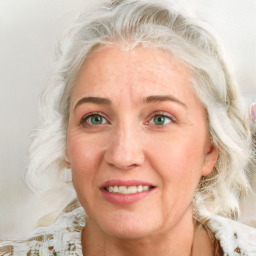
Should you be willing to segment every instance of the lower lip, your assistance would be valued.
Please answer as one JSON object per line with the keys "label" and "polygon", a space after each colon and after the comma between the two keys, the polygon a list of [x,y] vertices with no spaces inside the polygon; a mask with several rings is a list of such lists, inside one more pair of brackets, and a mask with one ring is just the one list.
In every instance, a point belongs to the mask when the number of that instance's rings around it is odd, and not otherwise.
{"label": "lower lip", "polygon": [[116,205],[124,206],[125,205],[129,205],[134,203],[146,197],[154,190],[156,190],[153,188],[149,190],[132,194],[127,194],[111,193],[105,190],[106,189],[101,189],[101,191],[106,200]]}

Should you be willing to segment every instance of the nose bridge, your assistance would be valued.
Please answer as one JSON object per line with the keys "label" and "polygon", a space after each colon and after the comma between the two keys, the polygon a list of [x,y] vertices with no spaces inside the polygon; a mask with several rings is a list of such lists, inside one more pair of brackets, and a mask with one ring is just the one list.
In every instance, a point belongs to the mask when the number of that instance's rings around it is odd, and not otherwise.
{"label": "nose bridge", "polygon": [[144,155],[142,146],[140,142],[138,129],[134,123],[126,119],[115,128],[111,136],[110,144],[105,153],[105,157],[108,163],[120,169],[127,169],[132,167],[137,166],[142,164],[144,160]]}
{"label": "nose bridge", "polygon": [[125,153],[130,154],[137,148],[135,147],[139,148],[139,145],[137,129],[134,126],[126,124],[119,127],[116,133],[117,137],[116,139],[117,145],[118,148],[124,152],[127,152]]}

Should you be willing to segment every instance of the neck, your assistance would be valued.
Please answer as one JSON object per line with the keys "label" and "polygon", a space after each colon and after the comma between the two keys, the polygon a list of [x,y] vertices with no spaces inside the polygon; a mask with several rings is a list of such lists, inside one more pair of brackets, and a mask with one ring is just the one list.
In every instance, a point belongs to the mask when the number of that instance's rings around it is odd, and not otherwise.
{"label": "neck", "polygon": [[131,255],[136,256],[168,256],[175,255],[190,256],[192,248],[194,237],[195,224],[193,220],[193,215],[192,206],[190,206],[184,215],[175,226],[163,228],[163,231],[148,235],[142,238],[132,239],[127,239],[110,236],[104,232],[91,220],[87,219],[85,227],[82,234],[82,242],[83,254],[86,256],[94,256],[98,255],[111,256],[127,256]]}

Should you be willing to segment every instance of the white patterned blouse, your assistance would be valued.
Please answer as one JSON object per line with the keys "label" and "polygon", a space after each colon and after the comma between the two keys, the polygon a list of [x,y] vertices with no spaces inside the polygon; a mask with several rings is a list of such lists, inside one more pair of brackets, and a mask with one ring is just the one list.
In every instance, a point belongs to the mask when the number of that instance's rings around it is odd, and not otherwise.
{"label": "white patterned blouse", "polygon": [[[54,224],[49,227],[39,228],[35,230],[29,239],[21,241],[4,241],[0,242],[0,256],[78,256],[82,256],[81,237],[81,233],[85,223],[85,213],[82,207],[79,207],[77,203],[73,202],[70,206],[67,207]],[[207,222],[207,230],[213,234],[213,241],[215,245],[215,255],[218,256],[256,256],[256,229],[217,215]]]}

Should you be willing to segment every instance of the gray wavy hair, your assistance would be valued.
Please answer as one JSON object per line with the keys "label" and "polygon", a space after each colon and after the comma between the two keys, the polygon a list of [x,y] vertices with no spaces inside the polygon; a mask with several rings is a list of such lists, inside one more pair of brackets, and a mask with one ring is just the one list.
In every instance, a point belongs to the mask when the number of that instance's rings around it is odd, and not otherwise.
{"label": "gray wavy hair", "polygon": [[249,166],[253,151],[249,122],[241,107],[241,98],[236,85],[224,61],[215,37],[207,26],[198,20],[180,10],[168,1],[142,0],[120,0],[97,3],[79,16],[67,30],[62,38],[58,47],[56,66],[48,85],[42,95],[40,103],[41,109],[41,124],[35,133],[33,142],[29,152],[29,163],[25,178],[31,189],[40,193],[57,190],[64,186],[73,186],[60,178],[64,170],[64,159],[66,143],[66,132],[69,110],[70,94],[77,75],[85,59],[99,46],[120,46],[131,49],[139,45],[150,46],[162,49],[175,55],[185,63],[193,74],[193,84],[196,94],[208,113],[209,133],[213,144],[219,148],[219,157],[212,173],[200,182],[194,198],[195,217],[201,220],[207,219],[214,214],[235,218],[239,212],[239,197],[250,189],[249,178],[250,173]]}

